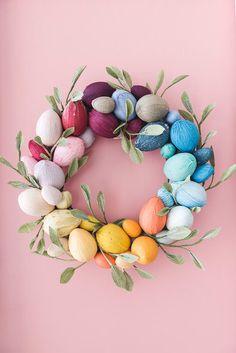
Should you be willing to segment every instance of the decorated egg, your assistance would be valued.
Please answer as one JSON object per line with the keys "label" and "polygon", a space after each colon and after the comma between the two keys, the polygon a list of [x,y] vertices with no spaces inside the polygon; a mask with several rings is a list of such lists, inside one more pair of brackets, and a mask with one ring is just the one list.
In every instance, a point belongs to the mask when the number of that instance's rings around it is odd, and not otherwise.
{"label": "decorated egg", "polygon": [[48,234],[50,234],[50,227],[56,231],[59,237],[63,237],[69,235],[72,230],[78,227],[81,221],[81,220],[75,217],[71,214],[70,210],[55,210],[49,214],[44,218],[43,223],[43,230]]}
{"label": "decorated egg", "polygon": [[181,117],[178,111],[172,110],[174,111],[169,111],[168,114],[167,114],[165,119],[166,123],[169,123],[167,124],[172,125],[177,121],[181,119]]}
{"label": "decorated egg", "polygon": [[115,89],[110,86],[107,82],[96,82],[89,84],[84,90],[82,99],[85,104],[89,107],[91,107],[92,103],[93,100],[97,98],[102,96],[106,96],[111,97]]}
{"label": "decorated egg", "polygon": [[213,151],[212,148],[203,148],[199,149],[193,153],[197,161],[198,166],[199,165],[202,165],[206,163],[211,159],[213,155]]}
{"label": "decorated egg", "polygon": [[136,117],[137,118],[133,118],[135,119],[129,121],[126,126],[126,130],[131,133],[136,133],[140,132],[140,131],[144,125],[144,122],[140,119]]}
{"label": "decorated egg", "polygon": [[92,102],[92,107],[97,111],[101,113],[103,113],[107,114],[113,112],[113,111],[115,107],[115,101],[110,97],[104,96],[96,98]]}
{"label": "decorated egg", "polygon": [[73,230],[70,234],[69,239],[69,249],[71,254],[76,260],[81,262],[85,262],[89,261],[94,258],[97,252],[97,244],[93,236],[87,231],[83,229],[78,229],[78,228]]}
{"label": "decorated egg", "polygon": [[199,183],[205,182],[207,180],[214,174],[214,167],[209,164],[205,164],[197,167],[195,171],[191,177],[192,180]]}
{"label": "decorated egg", "polygon": [[128,120],[129,121],[135,118],[136,117],[135,108],[137,100],[136,99],[130,92],[121,89],[117,89],[112,95],[113,100],[115,101],[115,105],[114,114],[119,120],[126,121],[126,101],[129,99],[132,103],[134,108],[133,112],[129,115]]}
{"label": "decorated egg", "polygon": [[52,186],[48,185],[47,185],[43,187],[42,186],[41,194],[43,198],[47,203],[51,205],[55,205],[61,201],[62,195],[60,191],[56,188]]}
{"label": "decorated egg", "polygon": [[62,119],[62,123],[65,130],[69,128],[74,128],[74,132],[73,134],[74,136],[78,136],[82,134],[85,131],[88,124],[88,116],[87,111],[82,101],[79,100],[75,102],[71,101],[70,101],[65,108],[63,112]]}
{"label": "decorated egg", "polygon": [[159,120],[163,118],[168,112],[169,108],[167,103],[165,100],[158,96],[153,94],[148,94],[139,99],[136,105],[136,113],[140,119],[147,122],[151,122]]}
{"label": "decorated egg", "polygon": [[174,181],[182,181],[193,174],[196,168],[197,164],[195,157],[192,154],[188,153],[179,153],[171,157],[165,162],[164,169],[164,173],[169,180]]}
{"label": "decorated egg", "polygon": [[44,216],[53,211],[54,207],[54,206],[48,204],[42,197],[41,192],[39,189],[34,188],[30,188],[21,192],[18,197],[18,203],[20,208],[24,213],[28,215],[37,217]]}
{"label": "decorated egg", "polygon": [[29,175],[33,175],[34,167],[37,162],[37,160],[30,156],[28,156],[24,155],[26,156],[21,156],[21,160],[24,164],[26,168],[27,172]]}
{"label": "decorated egg", "polygon": [[113,131],[118,127],[119,123],[117,119],[112,113],[108,114],[104,114],[96,111],[97,110],[92,110],[89,114],[89,123],[90,127],[94,133],[100,136],[108,138],[112,138],[116,136],[118,134],[114,134]]}
{"label": "decorated egg", "polygon": [[84,155],[85,149],[84,141],[79,137],[76,137],[70,136],[63,141],[63,145],[58,145],[55,150],[54,153],[53,158],[53,162],[62,167],[64,167],[69,166],[72,161],[76,158],[80,158]]}
{"label": "decorated egg", "polygon": [[107,224],[103,226],[96,232],[96,238],[100,248],[104,251],[108,253],[121,253],[125,252],[129,249],[130,245],[130,239],[126,232],[119,226],[115,224]]}
{"label": "decorated egg", "polygon": [[139,214],[139,223],[142,229],[149,234],[153,235],[159,232],[164,228],[166,221],[166,216],[159,216],[158,213],[163,207],[164,209],[164,205],[162,201],[159,197],[153,197],[147,201],[143,206]]}
{"label": "decorated egg", "polygon": [[183,226],[189,228],[192,226],[193,222],[193,216],[191,211],[187,207],[183,206],[176,206],[172,208],[169,213],[168,213],[166,226],[168,230],[172,230],[174,228]]}
{"label": "decorated egg", "polygon": [[163,204],[167,207],[172,207],[174,204],[174,199],[171,193],[167,191],[165,187],[163,187],[159,189],[157,193],[157,196],[162,200]]}
{"label": "decorated egg", "polygon": [[49,159],[50,155],[46,148],[43,146],[39,144],[34,140],[30,140],[28,144],[29,151],[31,152],[33,158],[39,161],[43,159],[45,159],[41,156],[43,155],[47,156]]}
{"label": "decorated egg", "polygon": [[56,205],[57,208],[60,209],[65,209],[69,208],[72,204],[72,196],[70,192],[68,191],[63,191],[61,194],[61,198],[59,202]]}
{"label": "decorated egg", "polygon": [[200,184],[193,181],[189,181],[177,188],[176,192],[176,196],[175,196],[178,203],[179,204],[185,206],[189,208],[198,207],[203,207],[207,202],[207,194],[204,188]]}
{"label": "decorated egg", "polygon": [[175,145],[177,149],[183,152],[189,152],[193,151],[196,147],[199,141],[199,133],[198,129],[195,124],[187,120],[177,120],[172,126],[170,132],[170,136],[171,142]]}
{"label": "decorated egg", "polygon": [[[155,150],[162,147],[164,145],[165,145],[168,140],[169,136],[169,129],[168,125],[162,122],[152,122],[154,123],[149,123],[144,126],[140,131],[140,133],[137,137],[135,141],[135,147],[141,150],[142,151],[150,151]],[[159,135],[154,135],[147,134],[147,132],[150,128],[154,128],[155,130],[155,127],[162,127],[162,133]]]}
{"label": "decorated egg", "polygon": [[171,157],[176,153],[176,149],[174,145],[170,143],[169,143],[167,144],[166,144],[162,147],[160,152],[163,158],[167,159]]}
{"label": "decorated egg", "polygon": [[92,131],[90,127],[87,127],[87,128],[81,136],[80,134],[80,138],[84,141],[85,148],[88,149],[90,147],[91,147],[95,140],[95,135],[93,131]]}
{"label": "decorated egg", "polygon": [[148,87],[140,85],[133,85],[131,89],[131,93],[134,95],[137,100],[141,98],[146,95],[151,94],[151,90]]}
{"label": "decorated egg", "polygon": [[54,111],[50,109],[50,110],[45,111],[39,118],[36,125],[36,135],[40,137],[44,145],[49,146],[53,146],[57,141],[60,137],[62,133],[62,127],[61,120],[57,113]]}
{"label": "decorated egg", "polygon": [[65,182],[65,176],[63,171],[58,165],[51,161],[46,160],[42,160],[37,163],[34,168],[34,175],[39,182],[41,186],[42,187],[48,185],[53,186],[58,189],[62,188]]}

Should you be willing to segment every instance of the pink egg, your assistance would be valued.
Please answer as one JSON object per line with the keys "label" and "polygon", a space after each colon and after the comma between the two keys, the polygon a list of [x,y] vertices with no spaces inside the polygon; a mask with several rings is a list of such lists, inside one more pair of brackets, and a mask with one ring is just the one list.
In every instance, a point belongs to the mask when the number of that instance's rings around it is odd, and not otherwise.
{"label": "pink egg", "polygon": [[57,146],[54,152],[53,161],[58,165],[62,167],[66,167],[67,166],[71,163],[74,158],[81,158],[84,154],[85,150],[85,146],[84,142],[81,138],[77,137],[68,137],[65,144]]}
{"label": "pink egg", "polygon": [[21,157],[21,161],[25,164],[26,169],[28,173],[28,174],[33,175],[34,173],[34,167],[35,165],[38,161],[32,157],[30,156],[25,155]]}

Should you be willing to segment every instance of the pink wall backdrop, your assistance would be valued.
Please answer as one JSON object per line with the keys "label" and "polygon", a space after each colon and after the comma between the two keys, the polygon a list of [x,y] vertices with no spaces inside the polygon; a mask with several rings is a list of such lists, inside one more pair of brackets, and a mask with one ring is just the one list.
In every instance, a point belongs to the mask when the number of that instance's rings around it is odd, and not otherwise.
{"label": "pink wall backdrop", "polygon": [[[195,268],[189,259],[182,267],[172,264],[161,253],[158,260],[147,269],[155,275],[155,281],[146,281],[135,277],[135,290],[130,294],[116,288],[111,281],[109,272],[100,270],[92,263],[81,269],[69,284],[63,286],[59,284],[59,276],[66,264],[30,254],[28,250],[29,235],[21,235],[16,232],[18,226],[31,220],[19,210],[16,202],[18,191],[5,184],[10,180],[14,180],[15,176],[11,171],[1,168],[1,225],[0,272],[1,300],[0,353],[7,353],[122,352],[199,353],[234,353],[236,349],[235,324],[236,298],[235,179],[209,194],[209,205],[197,216],[195,225],[204,231],[217,226],[222,226],[222,233],[218,238],[200,245],[196,250],[207,268],[204,273]],[[166,71],[167,83],[178,74],[188,73],[191,77],[167,92],[166,96],[172,108],[181,108],[180,95],[184,89],[188,91],[197,113],[209,103],[216,102],[217,108],[205,125],[204,132],[217,129],[219,133],[214,140],[217,158],[217,177],[226,167],[235,162],[236,102],[235,89],[236,75],[234,0],[202,0],[198,1],[180,0],[111,1],[51,0],[0,0],[1,44],[0,86],[1,102],[0,151],[8,160],[16,161],[14,139],[17,131],[23,129],[26,141],[34,135],[36,121],[41,112],[48,108],[44,97],[56,85],[67,91],[73,71],[81,64],[87,64],[88,68],[80,82],[80,88],[93,81],[107,79],[104,67],[110,64],[125,68],[130,71],[136,83],[154,82],[158,71],[163,67]],[[79,189],[79,184],[86,181],[94,193],[102,189],[107,197],[108,216],[111,220],[124,216],[136,217],[143,202],[154,194],[163,181],[162,164],[158,151],[145,155],[145,161],[142,166],[134,166],[121,150],[118,141],[101,140],[97,141],[91,153],[89,163],[67,187],[75,194],[75,205],[82,208],[84,204]]]}

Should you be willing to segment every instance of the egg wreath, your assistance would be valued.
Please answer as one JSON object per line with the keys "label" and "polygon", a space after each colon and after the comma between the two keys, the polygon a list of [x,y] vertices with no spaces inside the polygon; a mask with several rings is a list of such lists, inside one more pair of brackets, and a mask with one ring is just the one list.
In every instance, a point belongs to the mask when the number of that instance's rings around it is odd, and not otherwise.
{"label": "egg wreath", "polygon": [[[64,104],[58,88],[54,88],[53,95],[46,97],[52,108],[44,112],[37,121],[35,138],[30,140],[28,145],[31,156],[21,154],[23,139],[21,131],[16,135],[16,146],[18,153],[18,164],[14,166],[1,156],[0,162],[22,176],[26,181],[9,181],[10,185],[24,190],[19,194],[18,203],[23,212],[38,219],[19,228],[19,233],[28,233],[36,229],[36,234],[29,244],[30,250],[37,254],[64,261],[74,261],[79,264],[66,268],[59,279],[62,284],[68,282],[76,270],[93,259],[98,266],[105,269],[110,269],[114,283],[119,287],[132,291],[133,281],[127,270],[134,269],[142,278],[149,279],[153,276],[138,265],[148,265],[157,258],[159,248],[173,263],[180,264],[184,262],[184,256],[171,252],[179,248],[188,253],[197,267],[203,269],[202,263],[191,250],[193,246],[216,236],[220,229],[216,227],[199,238],[197,229],[191,229],[193,222],[193,214],[206,205],[208,191],[213,189],[232,176],[236,169],[236,164],[229,167],[217,182],[214,181],[215,167],[213,146],[206,147],[207,141],[215,135],[217,131],[211,131],[203,139],[202,132],[203,123],[214,108],[211,103],[204,110],[199,120],[196,116],[187,93],[183,93],[181,97],[185,110],[171,111],[163,97],[167,89],[184,79],[188,75],[178,75],[159,95],[164,79],[164,72],[160,71],[154,91],[150,86],[134,85],[128,72],[111,66],[106,68],[107,73],[118,82],[96,82],[87,86],[83,92],[75,90],[75,86],[86,66],[80,66],[73,77],[72,84]],[[64,189],[64,185],[88,160],[86,153],[92,145],[96,135],[108,138],[119,138],[124,152],[128,154],[134,163],[141,163],[143,159],[143,152],[159,149],[161,154],[165,159],[164,172],[167,180],[152,198],[144,204],[139,214],[139,221],[123,218],[110,223],[106,218],[104,193],[98,192],[97,201],[102,217],[95,214],[91,202],[91,194],[88,185],[82,184],[81,189],[87,204],[88,213],[72,207],[72,194]]]}

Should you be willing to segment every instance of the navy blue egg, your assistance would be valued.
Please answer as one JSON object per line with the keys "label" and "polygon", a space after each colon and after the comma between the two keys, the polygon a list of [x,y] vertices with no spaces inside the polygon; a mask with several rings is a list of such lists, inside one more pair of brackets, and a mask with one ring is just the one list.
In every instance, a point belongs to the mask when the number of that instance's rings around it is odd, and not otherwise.
{"label": "navy blue egg", "polygon": [[168,115],[167,113],[165,120],[167,124],[168,123],[170,125],[174,124],[177,121],[181,119],[181,117],[178,111],[172,110],[174,111],[169,111]]}
{"label": "navy blue egg", "polygon": [[129,99],[133,104],[134,110],[132,114],[128,117],[128,122],[136,117],[135,108],[137,101],[135,97],[129,92],[121,89],[117,89],[112,95],[112,97],[115,102],[115,108],[113,112],[114,114],[119,120],[126,121],[126,101]]}
{"label": "navy blue egg", "polygon": [[177,120],[172,126],[170,131],[170,135],[171,141],[176,147],[176,148],[182,152],[192,152],[196,147],[199,141],[199,133],[198,129],[195,124],[187,120]]}
{"label": "navy blue egg", "polygon": [[197,161],[198,166],[199,165],[202,165],[206,163],[211,159],[213,155],[213,151],[212,148],[203,148],[199,149],[193,153]]}
{"label": "navy blue egg", "polygon": [[205,182],[207,180],[214,174],[214,167],[209,164],[204,164],[202,165],[197,167],[195,171],[191,177],[192,180],[199,183]]}
{"label": "navy blue egg", "polygon": [[[141,130],[135,141],[135,147],[141,150],[142,151],[151,151],[160,148],[166,144],[169,138],[169,128],[167,124],[160,122],[153,122],[146,124]],[[152,125],[159,125],[163,127],[164,129],[163,133],[160,135],[155,135],[157,136],[151,135],[142,135],[142,133],[144,133],[146,128]]]}

